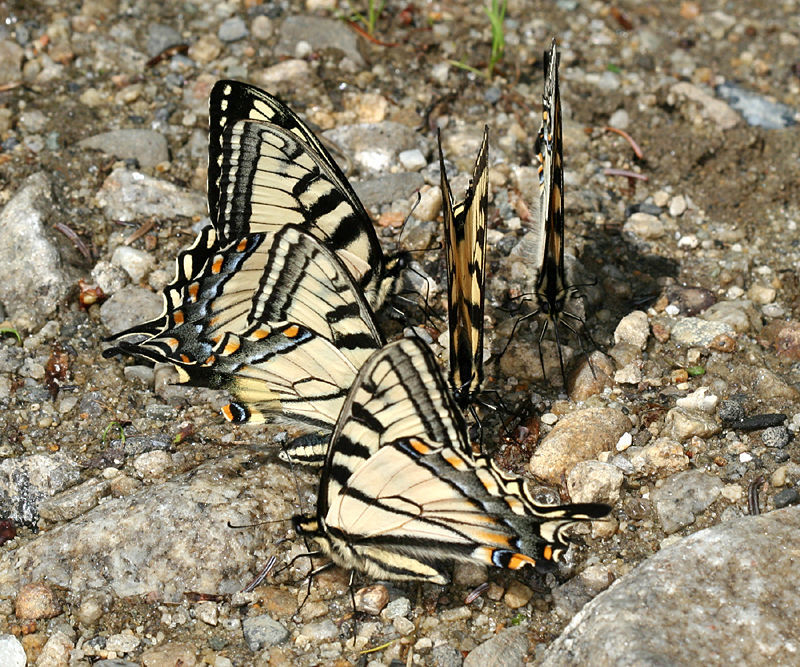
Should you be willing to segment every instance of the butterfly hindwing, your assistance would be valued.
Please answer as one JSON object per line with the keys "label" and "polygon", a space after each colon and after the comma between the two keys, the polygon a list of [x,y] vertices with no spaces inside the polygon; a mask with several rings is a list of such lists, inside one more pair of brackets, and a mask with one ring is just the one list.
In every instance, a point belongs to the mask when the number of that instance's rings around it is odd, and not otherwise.
{"label": "butterfly hindwing", "polygon": [[469,188],[463,201],[455,204],[446,174],[440,139],[439,144],[440,178],[443,197],[443,211],[448,282],[448,314],[450,345],[449,380],[460,406],[464,409],[481,386],[483,378],[483,354],[486,240],[487,236],[486,222],[488,202],[488,128],[485,129]]}
{"label": "butterfly hindwing", "polygon": [[[358,367],[383,343],[363,294],[336,256],[314,237],[289,224],[274,234],[251,234],[193,264],[204,268],[190,282],[179,276],[166,290],[168,316],[116,336],[122,338],[153,331],[146,339],[134,343],[123,340],[104,354],[123,352],[175,365],[183,382],[229,390],[237,400],[224,413],[235,421],[262,422],[268,415],[281,414],[288,419],[331,428]],[[303,404],[315,402],[316,408]]]}
{"label": "butterfly hindwing", "polygon": [[501,471],[487,457],[472,454],[467,440],[466,425],[429,348],[418,339],[405,339],[388,345],[373,354],[360,371],[345,402],[331,440],[319,490],[317,517],[296,517],[298,531],[308,535],[338,564],[382,578],[446,583],[446,568],[456,560],[515,569],[526,566],[546,567],[560,559],[568,545],[563,531],[574,521],[604,517],[610,509],[603,505],[545,505],[535,502],[524,480]]}

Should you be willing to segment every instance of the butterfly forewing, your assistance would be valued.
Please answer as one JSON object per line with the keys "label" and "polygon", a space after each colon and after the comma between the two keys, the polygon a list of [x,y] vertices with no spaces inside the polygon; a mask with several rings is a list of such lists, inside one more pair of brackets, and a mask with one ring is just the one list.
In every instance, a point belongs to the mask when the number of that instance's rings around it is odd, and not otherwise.
{"label": "butterfly forewing", "polygon": [[440,139],[439,143],[440,177],[443,198],[443,211],[448,282],[448,316],[450,343],[449,380],[460,406],[464,409],[481,386],[483,379],[483,351],[485,283],[486,223],[488,200],[488,128],[485,128],[482,142],[476,161],[470,185],[464,200],[454,205],[452,194],[446,174]]}
{"label": "butterfly forewing", "polygon": [[210,116],[209,203],[213,198],[212,219],[222,240],[227,240],[251,232],[265,231],[289,223],[300,225],[338,254],[364,292],[373,309],[380,306],[396,277],[396,257],[387,264],[368,214],[341,170],[322,144],[300,118],[280,101],[255,87],[232,81],[219,81],[212,91]]}
{"label": "butterfly forewing", "polygon": [[557,312],[563,308],[563,301],[566,296],[566,284],[564,266],[564,253],[563,172],[561,108],[558,75],[559,55],[554,41],[550,51],[545,53],[545,70],[546,74],[543,97],[543,119],[537,142],[540,162],[540,180],[539,235],[543,238],[540,270],[537,280],[536,293],[541,307],[546,313]]}
{"label": "butterfly forewing", "polygon": [[515,569],[528,565],[542,567],[559,560],[567,546],[563,530],[574,521],[603,517],[609,512],[608,506],[591,504],[554,506],[536,504],[524,480],[501,472],[487,457],[471,454],[467,441],[465,423],[428,347],[416,338],[394,342],[374,353],[360,371],[346,400],[331,441],[321,480],[316,518],[299,517],[294,521],[299,531],[310,535],[338,564],[380,577],[445,583],[447,566],[457,560]]}

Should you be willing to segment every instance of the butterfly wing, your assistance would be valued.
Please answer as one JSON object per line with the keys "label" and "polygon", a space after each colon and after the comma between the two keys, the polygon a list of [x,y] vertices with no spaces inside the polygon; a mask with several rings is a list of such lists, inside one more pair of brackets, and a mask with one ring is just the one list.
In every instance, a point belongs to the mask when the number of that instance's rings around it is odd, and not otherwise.
{"label": "butterfly wing", "polygon": [[[303,421],[308,412],[321,412],[310,423],[332,427],[356,371],[383,342],[363,295],[337,257],[323,243],[291,224],[274,234],[251,234],[221,250],[207,249],[204,260],[197,244],[192,262],[181,256],[177,276],[165,292],[167,314],[151,322],[111,337],[119,342],[104,353],[107,357],[119,351],[176,365],[183,382],[230,390],[238,400],[226,410],[226,416],[236,421],[262,422],[267,415],[281,412],[290,419]],[[319,387],[318,402],[330,405],[329,411],[310,409],[301,402],[313,396],[312,387]],[[185,270],[190,265],[201,272],[189,281]],[[129,343],[127,339],[143,333],[148,336],[142,341]],[[301,329],[304,336],[287,335]]]}
{"label": "butterfly wing", "polygon": [[558,77],[559,56],[554,39],[550,51],[545,53],[545,80],[543,98],[542,126],[537,137],[537,150],[539,162],[540,186],[540,196],[539,217],[537,229],[540,239],[539,271],[536,286],[536,295],[543,313],[557,315],[563,310],[567,289],[564,268],[564,222],[562,136],[561,107]]}
{"label": "butterfly wing", "polygon": [[345,403],[331,441],[322,478],[316,519],[295,521],[300,531],[309,533],[339,564],[381,577],[446,583],[445,567],[454,561],[468,561],[514,569],[527,565],[541,567],[558,560],[567,547],[564,531],[573,521],[602,517],[610,510],[604,505],[547,506],[535,503],[523,479],[505,474],[484,457],[471,455],[467,442],[465,423],[428,347],[417,339],[407,339],[390,344],[374,354],[362,368]]}
{"label": "butterfly wing", "polygon": [[483,351],[485,283],[486,223],[488,200],[488,127],[486,127],[473,172],[471,183],[464,201],[454,205],[451,191],[446,174],[440,139],[439,144],[440,174],[443,203],[448,282],[448,313],[450,345],[449,381],[462,410],[468,405],[473,394],[479,390],[483,379]]}
{"label": "butterfly wing", "polygon": [[214,224],[223,243],[248,233],[272,230],[288,223],[299,225],[335,251],[364,291],[371,306],[377,309],[382,303],[393,284],[402,265],[402,258],[396,257],[387,262],[369,216],[346,177],[320,141],[298,116],[276,98],[257,88],[236,81],[220,81],[213,88],[210,100],[209,206]]}

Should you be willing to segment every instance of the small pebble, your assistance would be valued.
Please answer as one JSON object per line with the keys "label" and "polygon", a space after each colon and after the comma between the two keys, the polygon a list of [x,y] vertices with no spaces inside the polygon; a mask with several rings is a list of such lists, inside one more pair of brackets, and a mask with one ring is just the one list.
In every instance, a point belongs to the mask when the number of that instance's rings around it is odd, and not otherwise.
{"label": "small pebble", "polygon": [[242,621],[242,629],[245,641],[251,651],[255,652],[267,647],[276,645],[285,642],[289,636],[289,632],[283,625],[266,614],[247,618]]}
{"label": "small pebble", "polygon": [[2,664],[6,667],[25,667],[27,663],[27,658],[24,647],[15,636],[10,634],[0,634],[0,659],[2,659]]}
{"label": "small pebble", "polygon": [[216,626],[218,623],[218,608],[216,603],[212,601],[201,601],[195,607],[195,614],[198,619],[210,626]]}
{"label": "small pebble", "polygon": [[524,606],[529,602],[533,595],[533,590],[527,586],[516,580],[513,580],[508,587],[503,598],[505,605],[511,609],[517,609]]}
{"label": "small pebble", "polygon": [[110,600],[107,596],[97,591],[91,591],[86,593],[80,603],[77,613],[77,617],[80,623],[86,626],[90,626],[102,617]]}
{"label": "small pebble", "polygon": [[420,199],[413,212],[413,216],[419,220],[424,222],[428,222],[435,220],[442,207],[442,194],[441,189],[437,186],[433,186],[421,193]]}
{"label": "small pebble", "polygon": [[796,489],[792,488],[787,488],[780,491],[774,495],[773,500],[776,509],[795,504],[800,500],[800,495]]}
{"label": "small pebble", "polygon": [[15,615],[20,619],[35,620],[55,617],[61,613],[61,606],[52,588],[45,583],[35,582],[24,585],[19,591],[15,603]]}
{"label": "small pebble", "polygon": [[548,412],[541,415],[540,420],[542,423],[551,426],[555,424],[558,420],[558,416],[551,412]]}
{"label": "small pebble", "polygon": [[789,444],[790,434],[788,428],[784,426],[775,426],[764,429],[761,435],[762,441],[767,447],[776,448],[782,448]]}
{"label": "small pebble", "polygon": [[134,468],[141,478],[146,479],[163,478],[172,465],[172,460],[169,454],[162,450],[157,450],[144,453],[136,457],[133,463]]}
{"label": "small pebble", "polygon": [[355,595],[355,604],[356,610],[372,615],[379,615],[389,601],[389,593],[385,586],[379,584],[375,584],[359,589]]}
{"label": "small pebble", "polygon": [[402,166],[409,171],[418,171],[426,166],[427,162],[422,152],[417,148],[399,152],[398,158]]}
{"label": "small pebble", "polygon": [[272,36],[274,29],[274,25],[271,19],[262,14],[254,18],[251,25],[251,30],[254,38],[261,41],[266,41]]}
{"label": "small pebble", "polygon": [[777,468],[773,473],[770,479],[770,482],[773,487],[777,488],[781,487],[785,485],[787,480],[787,466],[783,465]]}
{"label": "small pebble", "polygon": [[623,225],[623,231],[633,234],[644,240],[651,240],[663,237],[666,232],[664,225],[658,217],[642,212],[636,212],[631,215]]}
{"label": "small pebble", "polygon": [[602,502],[613,504],[619,500],[621,488],[624,480],[624,476],[621,470],[613,464],[596,461],[584,461],[576,464],[567,475],[567,487],[572,501],[580,503],[587,502]]}
{"label": "small pebble", "polygon": [[169,642],[143,651],[140,659],[143,667],[176,667],[179,665],[188,667],[192,667],[197,664],[196,653],[195,647],[189,643]]}
{"label": "small pebble", "polygon": [[685,198],[681,195],[676,195],[670,200],[669,205],[669,212],[672,217],[679,217],[686,211],[687,207],[687,203]]}
{"label": "small pebble", "polygon": [[223,22],[219,27],[217,35],[220,40],[224,42],[232,42],[240,40],[244,38],[248,35],[248,30],[244,21],[239,17],[231,17]]}
{"label": "small pebble", "polygon": [[411,611],[410,599],[404,597],[400,597],[388,603],[381,613],[381,618],[385,620],[391,620],[401,616],[408,616]]}
{"label": "small pebble", "polygon": [[141,644],[141,640],[129,630],[121,633],[109,635],[106,640],[106,650],[113,651],[119,654],[128,653],[132,652]]}
{"label": "small pebble", "polygon": [[70,664],[70,655],[74,647],[73,643],[67,635],[62,630],[57,630],[52,633],[43,647],[35,663],[37,667],[65,667]]}
{"label": "small pebble", "polygon": [[[684,470],[689,466],[689,459],[685,454],[681,444],[669,438],[661,438],[641,448],[630,447],[627,453],[636,474],[640,476],[647,476],[655,474],[667,474]],[[616,466],[616,457],[613,461]]]}
{"label": "small pebble", "polygon": [[716,395],[708,393],[708,387],[701,387],[688,395],[676,400],[676,405],[681,408],[692,410],[697,410],[706,413],[713,413],[717,405],[719,399]]}

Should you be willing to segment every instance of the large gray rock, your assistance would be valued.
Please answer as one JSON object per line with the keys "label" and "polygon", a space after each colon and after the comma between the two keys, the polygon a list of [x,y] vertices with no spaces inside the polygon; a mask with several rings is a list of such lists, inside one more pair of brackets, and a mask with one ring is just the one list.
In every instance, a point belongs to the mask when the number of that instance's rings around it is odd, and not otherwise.
{"label": "large gray rock", "polygon": [[305,41],[316,51],[331,48],[339,50],[359,66],[364,66],[365,62],[358,48],[358,39],[354,32],[342,21],[334,19],[296,15],[287,17],[282,24],[280,32],[280,38],[275,48],[275,55],[282,55],[295,56],[298,44]]}
{"label": "large gray rock", "polygon": [[106,216],[112,220],[129,221],[152,217],[159,218],[190,217],[203,215],[206,211],[205,197],[201,194],[182,189],[171,183],[154,178],[138,172],[118,168],[110,173],[96,197]]}
{"label": "large gray rock", "polygon": [[[181,600],[185,591],[230,593],[241,589],[264,562],[270,552],[269,545],[286,535],[294,508],[281,498],[292,498],[295,489],[291,473],[269,454],[248,449],[238,450],[163,483],[147,485],[129,496],[108,500],[68,523],[60,525],[14,551],[6,551],[0,558],[0,596],[12,596],[22,584],[43,579],[76,593],[92,589],[110,589],[119,597],[155,594],[166,600]],[[230,527],[229,523],[248,527],[239,529]],[[261,521],[273,523],[251,525]]]}
{"label": "large gray rock", "polygon": [[587,604],[546,652],[542,665],[551,666],[582,664],[602,666],[765,664],[796,664],[800,649],[800,597],[796,592],[800,507],[791,507],[762,515],[743,517],[696,533],[656,553]]}
{"label": "large gray rock", "polygon": [[79,142],[78,147],[99,150],[107,154],[120,158],[131,158],[136,160],[141,168],[151,168],[170,159],[166,137],[157,131],[144,129],[119,129],[98,134],[87,138]]}
{"label": "large gray rock", "polygon": [[56,309],[58,305],[76,285],[72,269],[63,259],[60,248],[66,240],[57,238],[52,231],[53,201],[50,181],[44,173],[39,172],[26,179],[19,190],[0,213],[0,300],[5,306],[9,317],[16,327],[26,330],[38,328]]}

